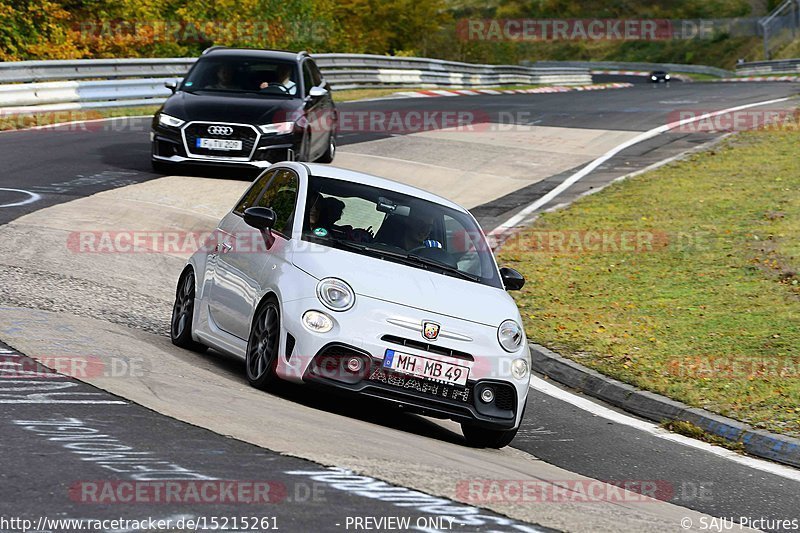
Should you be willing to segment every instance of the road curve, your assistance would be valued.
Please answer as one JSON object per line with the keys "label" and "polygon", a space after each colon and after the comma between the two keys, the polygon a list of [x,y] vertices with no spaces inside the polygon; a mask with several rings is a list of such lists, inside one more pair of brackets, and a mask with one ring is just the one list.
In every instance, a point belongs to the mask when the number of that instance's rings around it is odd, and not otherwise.
{"label": "road curve", "polygon": [[[0,205],[19,202],[11,189],[23,189],[41,197],[34,203],[0,208],[0,237],[17,253],[0,259],[2,310],[0,314],[0,338],[27,355],[68,353],[140,360],[146,372],[130,379],[89,378],[88,382],[161,413],[264,448],[354,470],[433,494],[457,498],[456,481],[473,479],[606,480],[655,480],[670,487],[669,504],[632,502],[611,505],[496,502],[485,506],[527,523],[572,530],[674,529],[681,517],[693,515],[687,508],[717,516],[793,518],[798,480],[767,473],[602,418],[545,394],[532,391],[524,425],[512,448],[496,452],[465,449],[454,427],[402,414],[373,411],[353,402],[338,402],[289,387],[276,396],[257,393],[245,386],[240,363],[216,355],[199,356],[176,350],[163,335],[175,278],[183,261],[181,255],[79,255],[64,245],[70,231],[99,230],[206,229],[246,186],[243,181],[182,177],[161,177],[148,172],[146,120],[132,120],[122,127],[83,131],[31,131],[0,134],[0,154],[8,164],[0,179]],[[696,83],[605,92],[390,100],[347,104],[341,109],[386,113],[419,110],[479,110],[489,123],[515,122],[513,132],[344,132],[338,164],[389,174],[446,194],[470,206],[485,223],[510,215],[561,177],[601,154],[609,146],[665,122],[679,109],[714,110],[794,94],[791,84],[721,85]],[[714,136],[679,132],[624,153],[596,174],[608,180]],[[105,416],[111,407],[82,410],[86,417]],[[178,440],[189,430],[175,427],[173,433]]]}

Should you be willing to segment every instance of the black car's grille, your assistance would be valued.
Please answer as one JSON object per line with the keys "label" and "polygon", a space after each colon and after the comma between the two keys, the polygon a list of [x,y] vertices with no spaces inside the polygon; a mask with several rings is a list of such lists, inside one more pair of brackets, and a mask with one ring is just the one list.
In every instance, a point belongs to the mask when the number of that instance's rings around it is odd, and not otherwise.
{"label": "black car's grille", "polygon": [[[240,157],[249,158],[252,152],[258,137],[257,133],[252,127],[239,125],[223,124],[193,123],[186,127],[184,131],[188,152],[192,155],[196,155],[214,157]],[[209,139],[232,140],[237,140],[242,141],[242,150],[221,150],[197,147],[197,141],[201,138]],[[209,128],[213,129],[220,126],[233,130],[229,135],[225,135],[218,132],[210,133]]]}
{"label": "black car's grille", "polygon": [[392,335],[383,335],[381,340],[388,342],[429,352],[441,355],[472,361],[474,360],[473,356],[465,352],[452,349],[411,339],[408,339]]}
{"label": "black car's grille", "polygon": [[398,390],[403,390],[429,397],[461,404],[470,402],[470,388],[448,385],[384,370],[382,367],[378,366],[373,370],[368,379],[373,382],[382,383]]}

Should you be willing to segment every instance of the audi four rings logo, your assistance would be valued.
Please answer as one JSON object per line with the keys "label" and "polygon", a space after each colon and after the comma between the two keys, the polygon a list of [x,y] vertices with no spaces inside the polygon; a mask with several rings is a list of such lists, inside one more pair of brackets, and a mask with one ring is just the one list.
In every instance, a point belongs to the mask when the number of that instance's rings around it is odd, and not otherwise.
{"label": "audi four rings logo", "polygon": [[233,128],[228,126],[210,126],[207,130],[209,134],[214,135],[221,135],[225,136],[233,134]]}

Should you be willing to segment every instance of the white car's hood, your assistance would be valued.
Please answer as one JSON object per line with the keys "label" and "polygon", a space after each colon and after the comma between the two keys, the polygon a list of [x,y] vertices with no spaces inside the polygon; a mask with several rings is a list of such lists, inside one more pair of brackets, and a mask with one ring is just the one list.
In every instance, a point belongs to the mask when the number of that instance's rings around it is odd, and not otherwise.
{"label": "white car's hood", "polygon": [[303,250],[293,252],[292,263],[315,278],[336,277],[348,282],[358,295],[378,299],[493,327],[497,327],[504,319],[518,319],[519,314],[515,302],[504,290],[446,275],[355,253],[304,242]]}

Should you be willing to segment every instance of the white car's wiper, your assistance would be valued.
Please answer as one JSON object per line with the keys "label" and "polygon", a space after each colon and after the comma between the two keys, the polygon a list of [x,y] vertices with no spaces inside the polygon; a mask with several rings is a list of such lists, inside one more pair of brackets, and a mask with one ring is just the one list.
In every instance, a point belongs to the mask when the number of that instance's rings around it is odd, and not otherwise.
{"label": "white car's wiper", "polygon": [[465,279],[476,282],[480,282],[480,277],[463,271],[457,268],[442,262],[427,258],[415,255],[407,255],[406,259],[420,264],[429,265],[457,275]]}
{"label": "white car's wiper", "polygon": [[414,266],[430,266],[458,276],[473,282],[480,282],[480,277],[460,270],[457,268],[442,262],[420,256],[391,251],[373,247],[360,243],[333,238],[328,239],[339,245],[368,254],[389,257]]}
{"label": "white car's wiper", "polygon": [[327,240],[338,245],[365,253],[395,258],[402,260],[407,259],[407,255],[403,253],[372,247],[361,243],[340,239],[333,237],[329,237]]}

